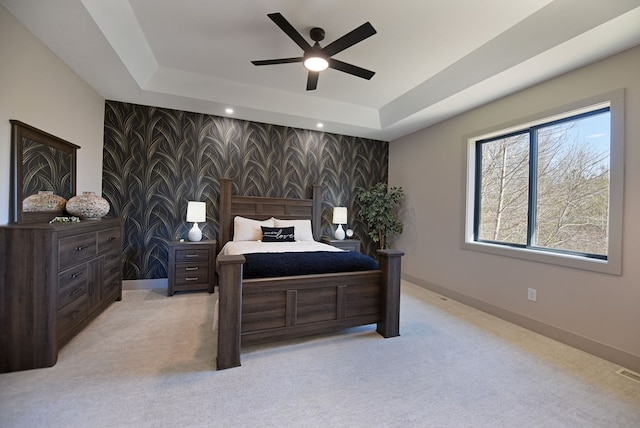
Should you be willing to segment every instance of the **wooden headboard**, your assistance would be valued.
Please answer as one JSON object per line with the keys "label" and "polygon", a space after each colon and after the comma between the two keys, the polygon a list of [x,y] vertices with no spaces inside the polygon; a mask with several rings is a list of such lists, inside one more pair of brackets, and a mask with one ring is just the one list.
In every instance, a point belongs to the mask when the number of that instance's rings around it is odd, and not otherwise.
{"label": "wooden headboard", "polygon": [[313,195],[311,199],[276,198],[248,196],[237,196],[232,194],[233,183],[231,179],[223,178],[220,185],[219,222],[219,230],[218,245],[221,249],[233,236],[234,216],[240,216],[260,220],[264,220],[273,217],[286,220],[299,219],[310,219],[312,223],[313,238],[318,242],[321,237],[321,209],[322,201],[320,185],[313,185]]}

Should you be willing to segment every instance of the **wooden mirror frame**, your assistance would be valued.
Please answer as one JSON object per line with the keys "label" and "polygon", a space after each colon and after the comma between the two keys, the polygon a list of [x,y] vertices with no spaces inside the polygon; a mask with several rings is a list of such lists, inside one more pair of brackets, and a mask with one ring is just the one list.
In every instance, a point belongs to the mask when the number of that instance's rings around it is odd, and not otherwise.
{"label": "wooden mirror frame", "polygon": [[24,150],[24,138],[71,155],[70,172],[70,189],[54,189],[54,193],[59,195],[66,191],[72,195],[76,195],[76,151],[81,147],[17,120],[10,120],[12,128],[11,163],[11,188],[10,211],[10,222],[17,223],[29,223],[49,221],[56,216],[63,215],[63,210],[35,212],[23,212],[22,203],[24,198],[23,187],[25,174],[23,170]]}

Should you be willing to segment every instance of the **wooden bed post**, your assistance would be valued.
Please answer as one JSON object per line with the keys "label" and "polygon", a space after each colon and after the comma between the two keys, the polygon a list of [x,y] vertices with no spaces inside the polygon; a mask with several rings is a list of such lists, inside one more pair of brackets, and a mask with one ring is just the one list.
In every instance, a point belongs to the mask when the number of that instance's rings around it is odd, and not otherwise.
{"label": "wooden bed post", "polygon": [[382,293],[381,300],[382,304],[381,313],[381,320],[377,325],[377,332],[385,338],[399,336],[400,294],[401,258],[405,253],[397,250],[377,250],[379,268],[382,270]]}
{"label": "wooden bed post", "polygon": [[228,178],[222,178],[220,181],[220,192],[219,215],[219,228],[218,247],[221,248],[224,244],[232,239],[232,233],[231,226],[232,224],[230,216],[232,189],[232,180]]}
{"label": "wooden bed post", "polygon": [[312,229],[313,236],[316,241],[320,241],[321,237],[321,230],[322,202],[321,185],[313,185],[312,194],[313,201],[312,212]]}
{"label": "wooden bed post", "polygon": [[240,366],[242,295],[242,272],[245,259],[243,255],[218,255],[217,260],[217,271],[219,275],[218,339],[217,364],[217,370]]}

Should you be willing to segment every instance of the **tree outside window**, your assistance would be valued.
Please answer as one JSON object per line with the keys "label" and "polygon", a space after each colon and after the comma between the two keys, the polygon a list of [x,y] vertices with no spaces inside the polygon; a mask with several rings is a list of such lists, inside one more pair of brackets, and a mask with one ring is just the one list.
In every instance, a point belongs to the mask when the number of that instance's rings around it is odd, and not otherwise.
{"label": "tree outside window", "polygon": [[596,258],[607,259],[609,219],[610,173],[610,111],[608,107],[476,142],[476,161],[474,235],[476,241],[584,255]]}

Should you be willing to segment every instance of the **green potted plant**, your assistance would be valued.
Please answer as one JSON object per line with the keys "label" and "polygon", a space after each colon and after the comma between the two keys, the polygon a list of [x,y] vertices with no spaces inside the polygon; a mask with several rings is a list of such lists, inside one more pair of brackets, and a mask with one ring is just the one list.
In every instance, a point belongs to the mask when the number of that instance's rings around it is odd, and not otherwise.
{"label": "green potted plant", "polygon": [[389,246],[389,236],[401,233],[403,229],[403,225],[399,218],[398,211],[404,196],[404,192],[402,187],[396,187],[388,188],[386,183],[380,182],[369,189],[365,189],[359,186],[356,190],[356,198],[359,203],[360,207],[358,214],[359,218],[364,221],[368,229],[368,234],[373,241],[379,244],[379,249],[384,249]]}

